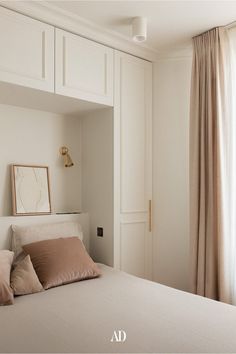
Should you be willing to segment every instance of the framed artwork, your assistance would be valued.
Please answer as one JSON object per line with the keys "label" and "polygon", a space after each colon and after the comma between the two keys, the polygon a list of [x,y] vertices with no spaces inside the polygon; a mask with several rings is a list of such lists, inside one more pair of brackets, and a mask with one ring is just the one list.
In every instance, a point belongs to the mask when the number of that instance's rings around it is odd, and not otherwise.
{"label": "framed artwork", "polygon": [[45,166],[17,165],[15,164],[11,166],[12,191],[13,211],[13,215],[38,215],[51,214],[51,200],[50,196],[49,173],[49,168]]}

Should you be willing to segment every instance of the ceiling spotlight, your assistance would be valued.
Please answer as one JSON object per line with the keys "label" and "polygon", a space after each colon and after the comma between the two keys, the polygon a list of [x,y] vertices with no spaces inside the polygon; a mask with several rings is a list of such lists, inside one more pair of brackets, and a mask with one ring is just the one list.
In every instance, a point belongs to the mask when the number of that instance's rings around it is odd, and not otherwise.
{"label": "ceiling spotlight", "polygon": [[132,21],[132,37],[134,41],[138,42],[142,42],[146,40],[147,36],[147,18],[143,17],[134,17]]}

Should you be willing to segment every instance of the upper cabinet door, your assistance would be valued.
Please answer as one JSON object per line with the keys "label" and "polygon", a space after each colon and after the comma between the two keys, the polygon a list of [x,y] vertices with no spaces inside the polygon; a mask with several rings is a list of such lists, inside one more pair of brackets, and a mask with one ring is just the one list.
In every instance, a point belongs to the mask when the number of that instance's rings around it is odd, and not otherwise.
{"label": "upper cabinet door", "polygon": [[56,93],[89,101],[108,105],[113,106],[113,51],[112,49],[97,43],[67,32],[56,28],[56,85],[55,89]]}
{"label": "upper cabinet door", "polygon": [[46,91],[54,92],[54,30],[53,26],[48,25],[4,8],[0,6],[0,46],[1,50],[0,59],[0,81],[16,84]]}

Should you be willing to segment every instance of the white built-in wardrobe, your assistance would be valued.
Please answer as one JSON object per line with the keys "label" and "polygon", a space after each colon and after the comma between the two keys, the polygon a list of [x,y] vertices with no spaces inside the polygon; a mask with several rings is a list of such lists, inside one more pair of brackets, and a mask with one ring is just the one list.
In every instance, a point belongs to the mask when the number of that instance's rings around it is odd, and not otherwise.
{"label": "white built-in wardrobe", "polygon": [[[78,118],[83,115],[81,126],[84,140],[84,150],[81,188],[82,210],[90,214],[91,252],[96,261],[107,263],[135,275],[146,278],[152,278],[152,105],[152,63],[63,30],[0,6],[0,45],[1,49],[0,64],[0,103],[51,111],[60,109],[75,114],[78,109]],[[107,152],[106,148],[102,153],[102,141],[96,140],[96,134],[104,132],[104,140],[110,141],[107,147],[109,156],[102,161]],[[104,237],[97,237],[97,227],[104,227]],[[102,165],[103,174],[98,172]],[[85,108],[87,113],[81,113]],[[104,183],[106,176],[108,180]]]}

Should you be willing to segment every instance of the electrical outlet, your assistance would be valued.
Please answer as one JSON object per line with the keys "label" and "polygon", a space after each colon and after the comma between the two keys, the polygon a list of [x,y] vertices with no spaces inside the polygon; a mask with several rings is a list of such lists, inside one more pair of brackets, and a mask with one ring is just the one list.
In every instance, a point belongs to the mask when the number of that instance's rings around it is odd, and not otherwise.
{"label": "electrical outlet", "polygon": [[103,237],[103,228],[101,227],[97,227],[97,236],[99,237]]}

